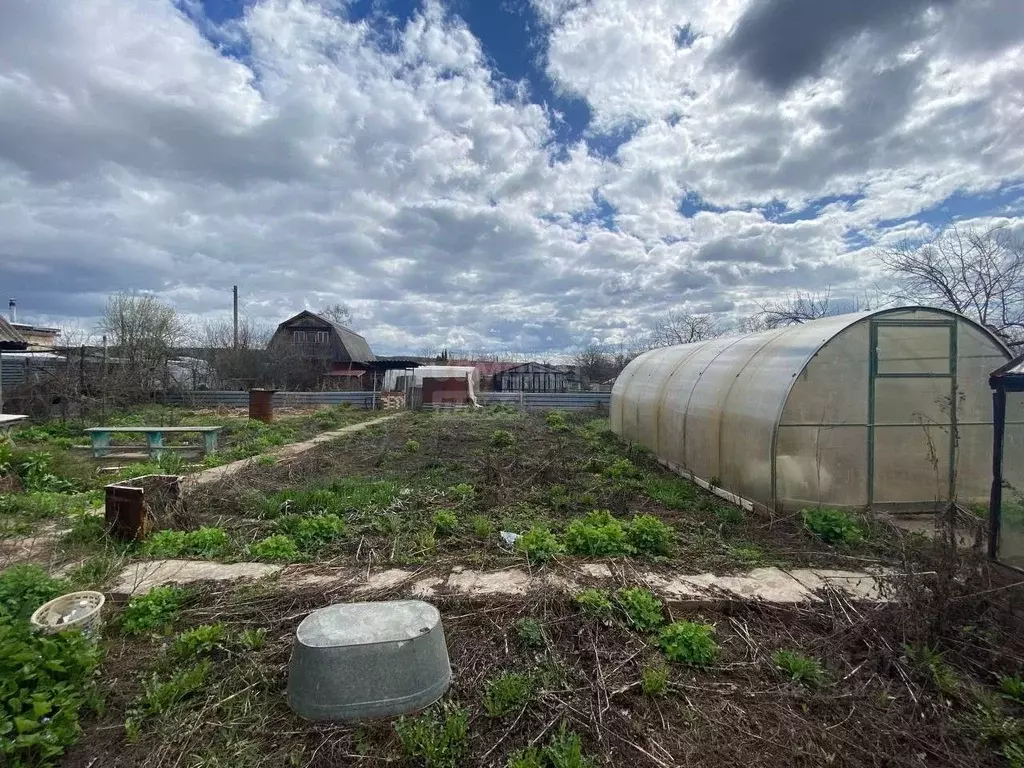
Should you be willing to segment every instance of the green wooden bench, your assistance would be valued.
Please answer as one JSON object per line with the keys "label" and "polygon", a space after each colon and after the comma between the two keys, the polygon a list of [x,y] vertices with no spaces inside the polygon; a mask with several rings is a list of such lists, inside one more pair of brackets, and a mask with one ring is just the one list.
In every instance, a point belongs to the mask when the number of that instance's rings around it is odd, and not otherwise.
{"label": "green wooden bench", "polygon": [[152,459],[159,459],[163,452],[169,450],[194,450],[199,446],[164,446],[164,435],[188,433],[202,434],[204,440],[203,449],[204,454],[216,452],[218,435],[223,426],[139,427],[118,427],[97,427],[85,429],[91,439],[91,448],[94,458],[112,457],[116,451],[126,448],[141,447],[139,446],[111,446],[110,441],[111,433],[141,433],[146,435],[149,454]]}

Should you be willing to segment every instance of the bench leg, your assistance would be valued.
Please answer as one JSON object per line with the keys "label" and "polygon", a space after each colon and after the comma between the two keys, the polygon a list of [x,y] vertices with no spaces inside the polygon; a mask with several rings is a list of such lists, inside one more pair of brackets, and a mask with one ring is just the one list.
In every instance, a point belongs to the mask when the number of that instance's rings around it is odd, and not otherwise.
{"label": "bench leg", "polygon": [[217,432],[203,432],[204,439],[205,451],[208,454],[217,452]]}
{"label": "bench leg", "polygon": [[147,433],[147,438],[150,455],[152,459],[158,461],[162,458],[163,438],[163,433]]}
{"label": "bench leg", "polygon": [[107,455],[110,451],[110,432],[92,432],[90,434],[94,458],[101,458]]}

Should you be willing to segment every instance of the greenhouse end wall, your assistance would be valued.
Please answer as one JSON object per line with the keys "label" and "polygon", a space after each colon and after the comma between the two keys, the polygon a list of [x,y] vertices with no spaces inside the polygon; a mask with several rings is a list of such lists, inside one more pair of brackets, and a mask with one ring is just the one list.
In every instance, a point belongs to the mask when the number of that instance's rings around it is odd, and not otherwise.
{"label": "greenhouse end wall", "polygon": [[[991,451],[991,405],[986,376],[1009,358],[1005,346],[984,329],[958,315],[934,309],[906,308],[828,318],[766,332],[653,350],[635,359],[618,378],[612,392],[611,421],[615,432],[650,449],[668,466],[760,507],[789,510],[812,506],[927,508],[954,492],[961,501],[974,502],[987,497]],[[950,473],[950,459],[955,456],[955,471]]]}

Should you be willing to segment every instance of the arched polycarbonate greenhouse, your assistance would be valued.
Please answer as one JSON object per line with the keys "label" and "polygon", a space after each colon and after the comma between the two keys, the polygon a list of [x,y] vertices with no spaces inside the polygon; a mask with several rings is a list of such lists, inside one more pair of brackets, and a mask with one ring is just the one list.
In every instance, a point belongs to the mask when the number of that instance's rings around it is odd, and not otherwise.
{"label": "arched polycarbonate greenhouse", "polygon": [[964,504],[987,501],[991,482],[992,402],[987,376],[1010,358],[1005,345],[987,329],[958,314],[931,308],[912,307],[836,316],[774,330],[652,350],[633,360],[616,380],[611,399],[611,427],[624,438],[649,448],[664,464],[746,505],[775,510],[797,510],[808,506],[877,507],[907,510],[929,508],[953,495]]}

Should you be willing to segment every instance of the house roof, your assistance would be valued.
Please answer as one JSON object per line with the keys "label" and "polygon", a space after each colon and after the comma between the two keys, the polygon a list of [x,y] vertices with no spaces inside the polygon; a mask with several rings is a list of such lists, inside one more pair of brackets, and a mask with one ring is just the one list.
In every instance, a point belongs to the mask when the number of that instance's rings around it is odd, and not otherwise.
{"label": "house roof", "polygon": [[990,374],[990,386],[994,389],[999,388],[1017,392],[1024,391],[1024,354],[1020,354]]}
{"label": "house roof", "polygon": [[0,350],[15,351],[25,350],[29,344],[12,325],[5,319],[0,316]]}
{"label": "house roof", "polygon": [[279,324],[278,329],[303,317],[310,317],[331,326],[338,335],[352,362],[364,363],[373,361],[375,357],[366,339],[361,335],[349,328],[308,310],[305,310]]}
{"label": "house roof", "polygon": [[501,373],[512,368],[517,367],[518,363],[510,362],[478,361],[466,360],[451,360],[446,363],[452,366],[459,366],[472,367],[477,370],[478,375],[486,377]]}

